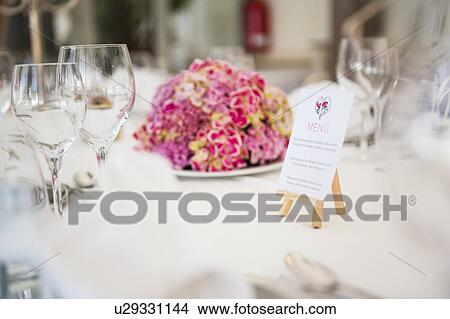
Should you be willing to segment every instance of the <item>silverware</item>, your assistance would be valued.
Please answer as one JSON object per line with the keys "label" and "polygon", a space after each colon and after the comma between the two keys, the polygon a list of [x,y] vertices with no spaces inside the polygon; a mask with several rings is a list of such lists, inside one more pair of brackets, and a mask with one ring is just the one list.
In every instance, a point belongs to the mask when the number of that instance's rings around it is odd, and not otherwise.
{"label": "silverware", "polygon": [[322,264],[303,255],[298,253],[297,254],[289,253],[285,258],[285,263],[288,268],[295,276],[298,282],[304,289],[321,293],[329,293],[335,291],[338,286],[338,281],[335,273]]}
{"label": "silverware", "polygon": [[[377,298],[376,296],[360,289],[341,282],[333,271],[326,266],[314,260],[299,253],[289,253],[285,258],[285,264],[293,275],[295,282],[295,286],[303,290],[307,291],[320,298]],[[285,282],[292,281],[285,277],[280,278]]]}

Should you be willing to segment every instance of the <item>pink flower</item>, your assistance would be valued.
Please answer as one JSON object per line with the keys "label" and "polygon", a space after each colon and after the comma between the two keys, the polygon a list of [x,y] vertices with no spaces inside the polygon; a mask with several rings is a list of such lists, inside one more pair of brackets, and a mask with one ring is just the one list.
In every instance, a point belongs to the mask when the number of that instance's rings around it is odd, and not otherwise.
{"label": "pink flower", "polygon": [[250,164],[263,164],[279,160],[283,158],[285,154],[287,148],[288,140],[280,135],[277,131],[268,126],[267,126],[261,130],[250,129],[248,133],[244,138],[244,142],[248,149],[250,154]]}
{"label": "pink flower", "polygon": [[245,112],[245,107],[242,105],[237,105],[232,108],[229,112],[231,119],[235,125],[236,124],[239,127],[246,127],[250,122],[250,120],[248,116]]}
{"label": "pink flower", "polygon": [[188,70],[180,72],[158,88],[153,100],[153,107],[145,123],[133,134],[139,143],[137,148],[144,151],[157,152],[170,160],[176,169],[184,169],[188,168],[201,171],[217,171],[238,169],[250,165],[258,165],[281,159],[284,155],[287,145],[292,123],[292,117],[286,97],[282,91],[267,84],[261,74],[234,69],[225,61],[207,59],[193,61]]}
{"label": "pink flower", "polygon": [[292,129],[292,124],[293,122],[291,108],[284,93],[279,88],[273,87],[268,86],[265,91],[265,103],[263,108],[263,112],[268,120],[270,125],[282,136],[289,137]]}
{"label": "pink flower", "polygon": [[243,142],[240,131],[229,123],[224,126],[206,126],[199,131],[197,138],[189,143],[189,147],[195,153],[191,159],[191,164],[194,169],[205,171],[226,171],[244,167],[247,165],[248,153]]}

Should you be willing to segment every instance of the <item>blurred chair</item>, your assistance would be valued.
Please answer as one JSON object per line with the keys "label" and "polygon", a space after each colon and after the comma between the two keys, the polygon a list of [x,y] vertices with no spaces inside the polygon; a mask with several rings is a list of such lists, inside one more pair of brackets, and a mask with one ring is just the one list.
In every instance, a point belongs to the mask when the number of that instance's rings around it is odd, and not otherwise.
{"label": "blurred chair", "polygon": [[386,8],[390,1],[388,0],[374,0],[363,7],[345,19],[341,27],[341,32],[343,36],[350,37],[364,36],[364,27],[367,22],[380,13]]}

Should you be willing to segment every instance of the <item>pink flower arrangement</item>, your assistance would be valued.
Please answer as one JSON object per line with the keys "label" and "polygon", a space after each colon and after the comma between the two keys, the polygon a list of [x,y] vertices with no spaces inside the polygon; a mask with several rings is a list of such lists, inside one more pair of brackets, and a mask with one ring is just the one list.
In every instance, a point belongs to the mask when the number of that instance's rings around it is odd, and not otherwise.
{"label": "pink flower arrangement", "polygon": [[134,135],[139,143],[138,149],[159,153],[169,159],[175,169],[190,169],[200,171],[228,171],[245,167],[265,164],[282,159],[286,151],[292,126],[292,114],[285,94],[278,88],[268,85],[263,77],[258,73],[234,69],[224,61],[205,59],[207,60],[195,60],[186,71],[181,72],[159,87],[153,99],[153,108],[146,121]]}

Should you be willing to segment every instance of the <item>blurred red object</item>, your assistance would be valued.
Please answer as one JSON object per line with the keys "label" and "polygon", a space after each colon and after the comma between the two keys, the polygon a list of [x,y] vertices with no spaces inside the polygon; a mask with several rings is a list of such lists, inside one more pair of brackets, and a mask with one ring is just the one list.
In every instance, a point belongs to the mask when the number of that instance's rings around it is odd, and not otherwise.
{"label": "blurred red object", "polygon": [[259,53],[267,51],[270,46],[270,8],[265,0],[247,0],[244,5],[244,46],[247,51],[253,53]]}

